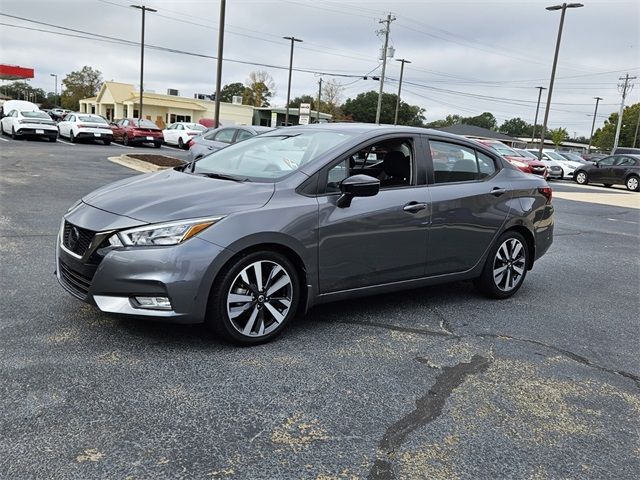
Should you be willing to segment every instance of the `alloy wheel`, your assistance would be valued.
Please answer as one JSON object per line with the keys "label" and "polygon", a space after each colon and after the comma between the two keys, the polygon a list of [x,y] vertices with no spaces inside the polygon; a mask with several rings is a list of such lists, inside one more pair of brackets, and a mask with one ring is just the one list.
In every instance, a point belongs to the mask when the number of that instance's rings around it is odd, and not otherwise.
{"label": "alloy wheel", "polygon": [[278,329],[288,314],[292,304],[294,291],[293,284],[290,276],[284,268],[276,262],[268,260],[261,260],[253,263],[244,268],[235,278],[227,295],[227,313],[233,327],[244,336],[255,337],[261,337],[269,334]]}
{"label": "alloy wheel", "polygon": [[499,247],[496,253],[493,264],[493,278],[496,286],[503,292],[509,292],[518,286],[524,276],[526,265],[526,257],[524,245],[516,238],[509,238]]}
{"label": "alloy wheel", "polygon": [[575,177],[577,183],[580,184],[586,184],[587,182],[587,177],[586,173],[582,172],[578,172]]}
{"label": "alloy wheel", "polygon": [[638,177],[632,176],[627,179],[626,184],[627,189],[631,191],[638,191],[639,189],[639,182]]}

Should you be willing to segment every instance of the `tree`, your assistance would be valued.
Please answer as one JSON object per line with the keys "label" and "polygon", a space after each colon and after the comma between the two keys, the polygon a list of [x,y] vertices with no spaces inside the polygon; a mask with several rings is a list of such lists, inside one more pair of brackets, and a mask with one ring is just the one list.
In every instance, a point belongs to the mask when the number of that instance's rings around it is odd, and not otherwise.
{"label": "tree", "polygon": [[533,126],[520,118],[518,117],[507,120],[500,126],[499,131],[505,134],[515,137],[530,137],[532,134]]}
{"label": "tree", "polygon": [[69,73],[62,81],[63,89],[61,97],[61,103],[63,107],[75,110],[79,110],[79,100],[95,96],[98,92],[103,82],[101,72],[85,65],[81,70]]}
{"label": "tree", "polygon": [[311,108],[315,110],[316,108],[317,99],[310,95],[303,95],[295,98],[290,101],[289,106],[291,108],[299,108],[300,104],[304,103],[308,103],[311,104]]}
{"label": "tree", "polygon": [[555,129],[549,130],[550,138],[556,147],[557,148],[570,137],[566,129],[560,127]]}
{"label": "tree", "polygon": [[[621,129],[619,141],[619,146],[633,147],[635,131],[639,116],[640,110],[640,103],[636,103],[624,109]],[[608,152],[613,148],[618,117],[618,112],[611,114],[602,127],[598,128],[594,133],[593,144],[602,151]]]}
{"label": "tree", "polygon": [[333,79],[331,79],[323,83],[321,103],[320,109],[324,112],[332,115],[334,119],[341,119],[343,115],[340,105],[343,97],[344,87],[340,83]]}
{"label": "tree", "polygon": [[0,90],[2,94],[14,99],[19,100],[17,99],[25,100],[40,104],[46,102],[48,94],[42,89],[32,87],[27,81],[15,81],[2,86]]}
{"label": "tree", "polygon": [[469,125],[473,125],[484,128],[492,130],[497,130],[497,121],[494,115],[489,112],[485,112],[475,117],[465,117],[461,119],[461,123]]}
{"label": "tree", "polygon": [[[351,116],[354,121],[371,123],[375,122],[378,96],[378,92],[370,91],[365,93],[361,93],[354,99],[347,99],[342,106],[343,113],[347,116]],[[398,123],[402,125],[419,126],[423,125],[425,110],[418,106],[410,105],[405,102],[401,101],[398,114]],[[382,105],[380,119],[380,123],[384,123],[389,124],[393,123],[397,96],[394,94],[384,93],[382,99]]]}
{"label": "tree", "polygon": [[450,126],[462,123],[462,117],[455,115],[449,115],[443,120],[437,120],[426,124],[425,126],[428,128],[441,128]]}
{"label": "tree", "polygon": [[257,107],[265,107],[270,106],[269,100],[275,93],[275,83],[270,74],[265,71],[253,71],[250,74],[246,82],[246,87],[243,93],[243,104],[251,105]]}
{"label": "tree", "polygon": [[231,103],[234,96],[238,96],[242,97],[246,88],[244,84],[240,82],[228,84],[222,87],[220,97],[220,101],[223,102]]}

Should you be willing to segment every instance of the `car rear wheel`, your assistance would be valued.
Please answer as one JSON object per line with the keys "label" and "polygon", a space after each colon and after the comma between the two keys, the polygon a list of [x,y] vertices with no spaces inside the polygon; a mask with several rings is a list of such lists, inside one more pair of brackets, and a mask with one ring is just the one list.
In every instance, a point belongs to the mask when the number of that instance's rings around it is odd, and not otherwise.
{"label": "car rear wheel", "polygon": [[161,148],[162,144],[162,142],[155,142],[154,145],[155,148]]}
{"label": "car rear wheel", "polygon": [[627,178],[627,179],[625,183],[626,188],[631,191],[636,191],[634,192],[640,191],[640,181],[638,176],[632,175]]}
{"label": "car rear wheel", "polygon": [[181,149],[185,148],[184,147],[184,143],[181,137],[180,139],[179,137],[178,142],[178,147]]}
{"label": "car rear wheel", "polygon": [[580,171],[575,174],[575,181],[579,184],[584,185],[588,184],[588,177],[587,173],[583,171]]}
{"label": "car rear wheel", "polygon": [[111,141],[112,140],[105,139],[104,141],[103,139],[103,144],[106,145],[110,145]]}
{"label": "car rear wheel", "polygon": [[123,137],[123,144],[124,146],[128,146],[130,145],[130,141],[127,135],[125,134]]}
{"label": "car rear wheel", "polygon": [[48,137],[49,142],[56,142],[57,140],[57,135],[56,137],[52,136]]}
{"label": "car rear wheel", "polygon": [[69,140],[71,143],[75,143],[76,139],[74,135],[72,130],[70,130],[69,133]]}
{"label": "car rear wheel", "polygon": [[223,270],[214,284],[210,298],[207,315],[207,322],[214,332],[225,340],[242,345],[254,345],[270,341],[281,333],[296,312],[300,294],[300,283],[297,271],[293,264],[282,254],[269,251],[259,251],[241,257]]}
{"label": "car rear wheel", "polygon": [[506,231],[498,240],[490,251],[481,275],[474,282],[479,291],[487,297],[501,299],[508,298],[518,291],[526,277],[529,253],[526,239],[519,233],[515,231]]}

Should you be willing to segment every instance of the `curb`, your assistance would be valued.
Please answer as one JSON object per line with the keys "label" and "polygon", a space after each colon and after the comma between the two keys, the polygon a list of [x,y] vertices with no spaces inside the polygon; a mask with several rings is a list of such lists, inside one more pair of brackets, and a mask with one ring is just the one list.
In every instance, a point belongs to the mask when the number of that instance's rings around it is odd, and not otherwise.
{"label": "curb", "polygon": [[124,153],[123,155],[111,157],[108,157],[108,160],[114,163],[118,164],[136,171],[145,173],[154,172],[167,169],[173,167],[163,167],[156,165],[137,159],[130,157]]}

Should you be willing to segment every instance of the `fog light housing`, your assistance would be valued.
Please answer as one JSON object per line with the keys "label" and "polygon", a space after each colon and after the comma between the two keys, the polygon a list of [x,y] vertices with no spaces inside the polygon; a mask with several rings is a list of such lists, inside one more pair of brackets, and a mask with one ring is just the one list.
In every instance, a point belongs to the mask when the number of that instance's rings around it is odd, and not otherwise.
{"label": "fog light housing", "polygon": [[171,310],[172,308],[170,301],[168,297],[157,297],[135,296],[133,298],[135,305],[137,308],[157,310]]}

